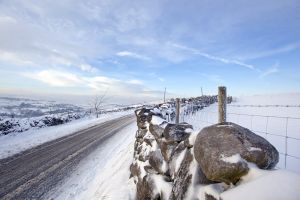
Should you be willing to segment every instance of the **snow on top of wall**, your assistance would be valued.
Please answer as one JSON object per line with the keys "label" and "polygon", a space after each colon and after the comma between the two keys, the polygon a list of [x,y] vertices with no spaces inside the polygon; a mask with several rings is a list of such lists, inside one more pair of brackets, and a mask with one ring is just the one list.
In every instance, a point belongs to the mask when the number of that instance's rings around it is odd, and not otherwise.
{"label": "snow on top of wall", "polygon": [[217,125],[217,127],[233,127],[233,125],[229,124],[225,124],[221,125]]}
{"label": "snow on top of wall", "polygon": [[183,131],[186,133],[192,133],[193,131],[193,129],[189,128],[188,128]]}
{"label": "snow on top of wall", "polygon": [[229,163],[233,163],[244,162],[246,161],[242,158],[241,158],[240,154],[235,154],[231,156],[226,156],[222,154],[221,153],[220,159],[223,161]]}
{"label": "snow on top of wall", "polygon": [[167,122],[165,120],[160,117],[156,116],[153,115],[152,118],[151,123],[155,125],[161,125],[162,123]]}
{"label": "snow on top of wall", "polygon": [[251,147],[247,150],[252,151],[262,151],[262,149],[261,148]]}

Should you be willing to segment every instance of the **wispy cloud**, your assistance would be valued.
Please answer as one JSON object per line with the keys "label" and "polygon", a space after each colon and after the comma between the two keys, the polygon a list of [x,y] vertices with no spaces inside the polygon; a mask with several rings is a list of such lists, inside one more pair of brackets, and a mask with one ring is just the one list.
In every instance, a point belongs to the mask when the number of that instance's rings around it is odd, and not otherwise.
{"label": "wispy cloud", "polygon": [[296,42],[294,43],[288,44],[284,46],[277,48],[273,48],[269,50],[259,52],[252,53],[248,55],[241,57],[244,60],[248,60],[262,58],[275,55],[277,54],[290,52],[296,50],[300,48],[300,42]]}
{"label": "wispy cloud", "polygon": [[209,74],[203,73],[200,75],[206,78],[210,81],[217,83],[224,83],[224,81],[221,77],[220,75],[214,74]]}
{"label": "wispy cloud", "polygon": [[160,82],[164,82],[167,80],[165,78],[161,77],[155,73],[151,73],[148,75],[152,78],[158,79]]}
{"label": "wispy cloud", "polygon": [[273,74],[278,73],[279,71],[279,64],[277,63],[270,68],[264,71],[262,71],[260,76],[259,76],[261,79]]}
{"label": "wispy cloud", "polygon": [[200,55],[201,56],[212,60],[219,61],[226,64],[233,64],[237,65],[250,69],[255,70],[255,67],[253,65],[247,64],[237,60],[224,58],[216,56],[203,52],[200,51],[194,48],[192,48],[182,45],[174,43],[173,42],[173,46],[180,49],[188,51],[196,55]]}
{"label": "wispy cloud", "polygon": [[128,57],[144,60],[150,60],[150,58],[146,56],[138,54],[133,52],[127,51],[119,51],[121,52],[117,52],[116,55],[122,57]]}

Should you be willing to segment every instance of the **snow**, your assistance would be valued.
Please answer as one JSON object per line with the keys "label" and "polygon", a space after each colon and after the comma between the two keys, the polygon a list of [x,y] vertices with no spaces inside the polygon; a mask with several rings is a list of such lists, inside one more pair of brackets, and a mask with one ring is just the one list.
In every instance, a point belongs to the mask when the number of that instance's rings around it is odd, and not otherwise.
{"label": "snow", "polygon": [[175,172],[178,172],[179,168],[180,167],[186,153],[186,150],[184,150],[184,151],[180,153],[180,155],[176,158],[175,167]]}
{"label": "snow", "polygon": [[284,200],[298,200],[300,195],[300,175],[289,171],[283,170],[275,170],[273,171],[267,171],[267,173],[261,174],[259,178],[255,178],[255,179],[224,192],[219,196],[224,200],[241,200],[239,199],[248,200]]}
{"label": "snow", "polygon": [[192,130],[194,129],[189,128],[185,129],[184,133],[185,132],[186,133],[192,133],[194,131]]}
{"label": "snow", "polygon": [[261,148],[251,147],[250,146],[249,151],[262,151],[262,149]]}
{"label": "snow", "polygon": [[241,179],[238,184],[239,185],[247,183],[256,179],[260,177],[269,173],[273,173],[272,172],[271,170],[266,170],[260,169],[255,165],[257,164],[251,163],[248,162],[247,164],[249,169],[248,173],[244,176]]}
{"label": "snow", "polygon": [[63,184],[57,187],[57,188],[50,192],[46,199],[67,200],[77,200],[87,199],[92,200],[101,199],[122,200],[135,199],[135,186],[131,178],[129,181],[130,170],[129,172],[129,167],[132,162],[133,158],[134,135],[136,128],[136,124],[132,123],[123,129],[117,134],[110,138],[103,145],[98,148],[81,162],[69,178],[65,180]]}
{"label": "snow", "polygon": [[228,124],[224,125],[217,125],[217,127],[232,127],[234,126],[230,124],[226,125]]}
{"label": "snow", "polygon": [[126,111],[122,112],[119,112],[103,114],[99,118],[89,117],[72,121],[72,122],[60,125],[42,128],[42,129],[29,130],[24,132],[11,133],[7,135],[0,135],[0,159],[8,157],[21,152],[27,149],[32,148],[46,142],[68,135],[73,133],[96,125],[103,122],[123,116],[130,114],[132,114],[132,111]]}
{"label": "snow", "polygon": [[163,178],[163,176],[154,174],[150,176],[152,177],[154,181],[154,185],[156,186],[156,193],[157,193],[161,194],[162,193],[164,198],[167,199],[169,199],[169,194],[171,194],[172,186],[170,182],[166,182]]}
{"label": "snow", "polygon": [[154,125],[160,125],[164,123],[165,122],[167,122],[165,120],[160,117],[156,116],[153,115],[152,118],[151,123]]}
{"label": "snow", "polygon": [[244,162],[246,161],[242,158],[241,158],[240,154],[235,154],[231,156],[228,156],[228,157],[222,154],[221,153],[220,159],[225,162],[230,163],[234,163],[232,164],[240,162]]}

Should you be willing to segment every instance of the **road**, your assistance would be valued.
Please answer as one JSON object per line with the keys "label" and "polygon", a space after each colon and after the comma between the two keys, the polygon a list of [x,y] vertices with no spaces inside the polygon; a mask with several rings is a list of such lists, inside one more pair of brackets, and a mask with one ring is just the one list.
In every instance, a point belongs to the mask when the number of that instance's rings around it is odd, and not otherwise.
{"label": "road", "polygon": [[46,143],[18,154],[11,157],[0,160],[0,199],[42,199],[47,193],[49,191],[61,183],[65,178],[69,176],[72,171],[79,163],[85,157],[102,144],[109,138],[134,121],[135,117],[130,115],[102,123],[98,125],[75,133]]}

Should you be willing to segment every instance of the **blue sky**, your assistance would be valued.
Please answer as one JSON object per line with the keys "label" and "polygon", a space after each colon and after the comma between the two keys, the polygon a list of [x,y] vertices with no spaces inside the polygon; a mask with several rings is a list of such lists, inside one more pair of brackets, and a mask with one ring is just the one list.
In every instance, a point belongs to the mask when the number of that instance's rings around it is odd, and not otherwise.
{"label": "blue sky", "polygon": [[168,91],[168,96],[196,96],[201,94],[201,86],[205,94],[215,94],[219,85],[226,85],[230,95],[293,92],[300,92],[300,0],[294,0],[254,0],[250,1],[238,0],[229,1],[223,0],[172,1],[158,0],[146,1],[102,0],[94,1],[88,0],[82,1],[66,0],[54,1],[42,0],[31,1],[1,0],[0,5],[0,94],[5,95],[13,94],[27,96],[38,95],[62,97],[67,96],[89,96],[103,93],[107,90],[112,99],[136,102],[161,99],[164,86]]}

